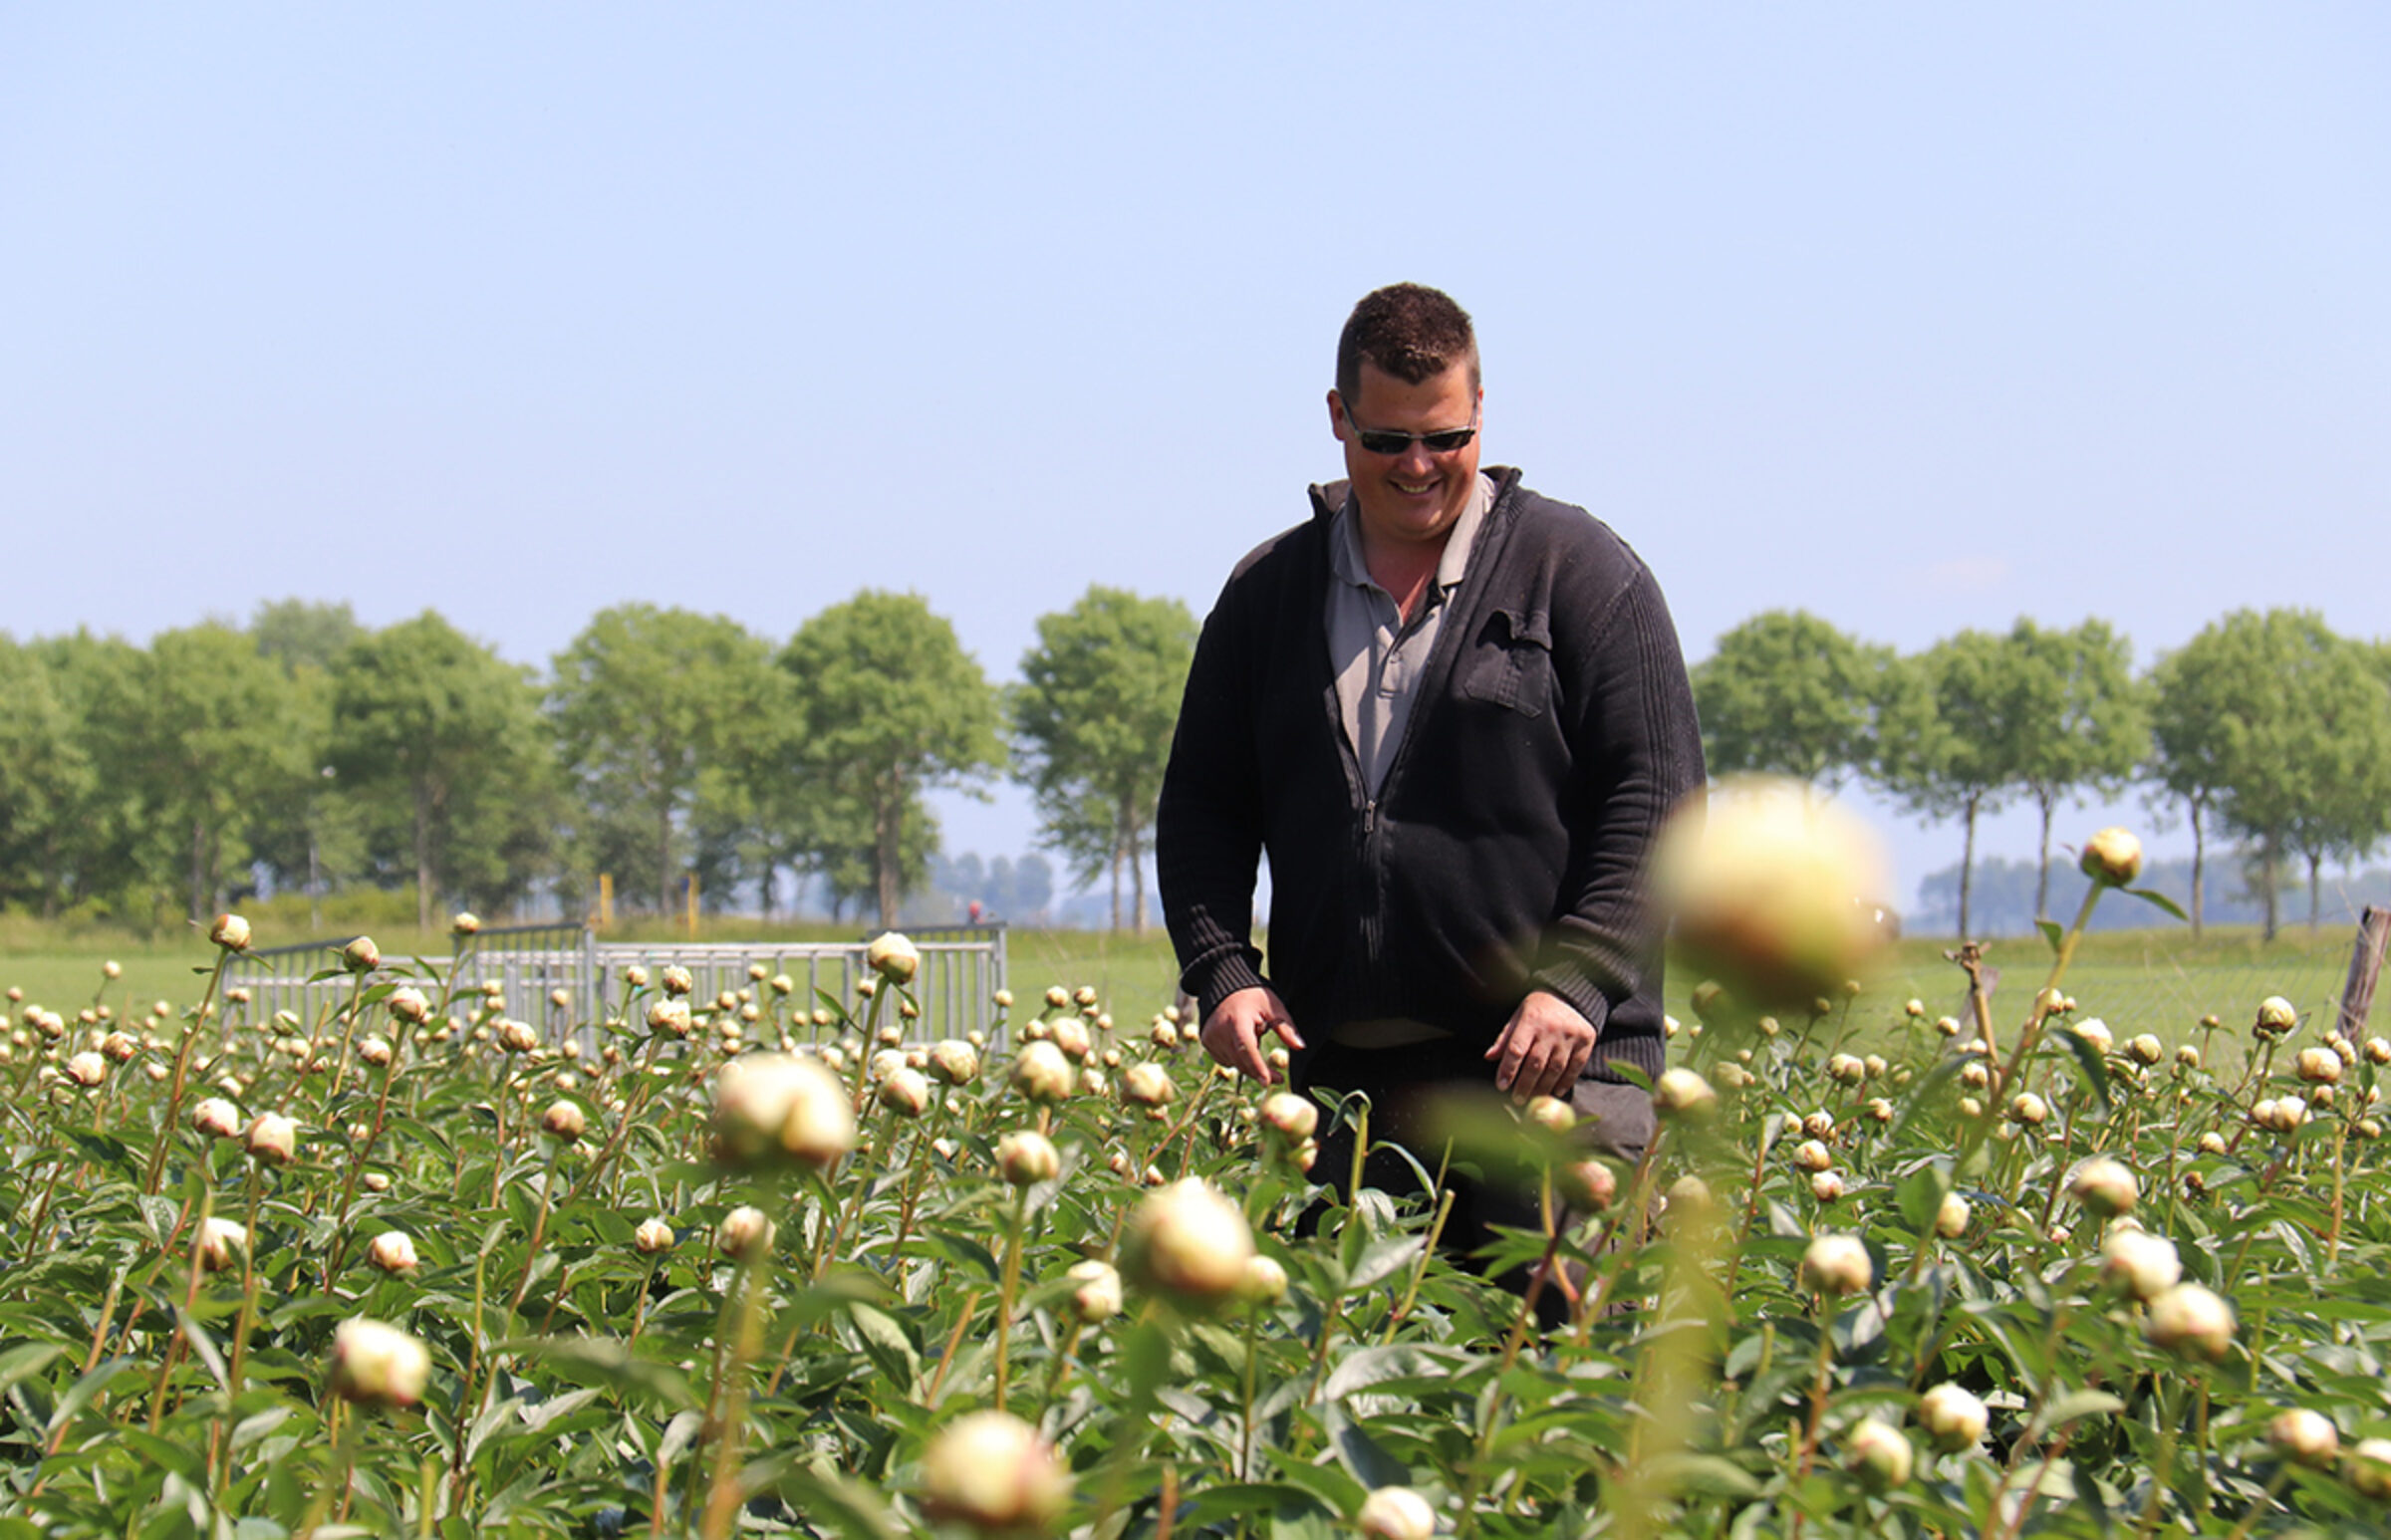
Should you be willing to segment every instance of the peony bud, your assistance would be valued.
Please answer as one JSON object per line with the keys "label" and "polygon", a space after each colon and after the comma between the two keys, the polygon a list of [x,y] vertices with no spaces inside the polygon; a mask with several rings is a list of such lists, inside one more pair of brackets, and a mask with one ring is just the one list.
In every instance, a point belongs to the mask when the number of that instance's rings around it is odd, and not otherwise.
{"label": "peony bud", "polygon": [[369,1036],[360,1043],[358,1050],[359,1058],[367,1065],[378,1068],[387,1067],[393,1062],[395,1051],[391,1042],[378,1036]]}
{"label": "peony bud", "polygon": [[879,1087],[877,1097],[881,1106],[905,1118],[919,1118],[929,1108],[931,1094],[929,1081],[923,1074],[908,1066],[900,1066],[892,1071]]}
{"label": "peony bud", "polygon": [[66,1061],[66,1076],[78,1085],[86,1088],[99,1086],[107,1078],[107,1061],[99,1052],[85,1051],[74,1054]]}
{"label": "peony bud", "polygon": [[2258,1008],[2253,1028],[2261,1035],[2275,1036],[2289,1033],[2297,1024],[2297,1009],[2286,999],[2278,995],[2266,997]]}
{"label": "peony bud", "polygon": [[477,915],[469,911],[459,911],[451,919],[451,934],[461,937],[475,935],[481,927],[481,922]]}
{"label": "peony bud", "polygon": [[2300,1050],[2294,1061],[2295,1074],[2304,1084],[2329,1086],[2337,1084],[2342,1077],[2344,1066],[2340,1057],[2329,1048],[2317,1044]]}
{"label": "peony bud", "polygon": [[1022,1187],[1053,1179],[1060,1171],[1060,1154],[1049,1139],[1034,1131],[1023,1130],[1006,1134],[999,1140],[996,1152],[996,1163],[1002,1179],[1013,1186]]}
{"label": "peony bud", "polygon": [[211,1216],[199,1223],[194,1233],[193,1254],[196,1263],[203,1271],[220,1271],[229,1266],[249,1245],[248,1231],[241,1224],[219,1217]]}
{"label": "peony bud", "polygon": [[1897,1429],[1871,1415],[1855,1423],[1846,1433],[1845,1465],[1873,1488],[1881,1490],[1906,1485],[1913,1471],[1914,1451],[1907,1437]]}
{"label": "peony bud", "polygon": [[431,1013],[429,1001],[418,988],[409,985],[396,988],[385,1002],[392,1015],[410,1024],[418,1025],[428,1021]]}
{"label": "peony bud", "polygon": [[370,936],[358,935],[339,950],[343,966],[353,972],[363,973],[372,971],[380,966],[382,959],[378,946]]}
{"label": "peony bud", "polygon": [[238,913],[223,913],[216,916],[210,930],[210,940],[222,948],[231,951],[244,951],[250,946],[251,928],[248,921]]}
{"label": "peony bud", "polygon": [[1284,1298],[1290,1283],[1282,1265],[1269,1256],[1257,1253],[1248,1259],[1237,1291],[1238,1297],[1250,1303],[1264,1305],[1273,1304]]}
{"label": "peony bud", "polygon": [[289,1164],[295,1157],[297,1138],[296,1125],[289,1117],[273,1113],[262,1113],[252,1122],[244,1138],[244,1151],[260,1164],[275,1165]]}
{"label": "peony bud", "polygon": [[1676,914],[1678,938],[1706,973],[1725,979],[1737,997],[1754,1006],[1796,1006],[1837,990],[1884,938],[1872,895],[1884,892],[1883,863],[1872,835],[1838,805],[1819,801],[1807,787],[1765,777],[1727,779],[1672,817],[1655,856],[1655,881],[1666,906]]}
{"label": "peony bud", "polygon": [[1814,1239],[1805,1252],[1799,1268],[1800,1277],[1805,1287],[1824,1294],[1846,1295],[1869,1290],[1873,1281],[1873,1265],[1865,1246],[1858,1237],[1845,1234],[1826,1234]]}
{"label": "peony bud", "polygon": [[717,1227],[715,1242],[717,1251],[726,1258],[741,1260],[771,1247],[776,1237],[776,1225],[757,1207],[742,1204],[726,1214]]}
{"label": "peony bud", "polygon": [[1708,1116],[1715,1110],[1718,1099],[1717,1091],[1698,1072],[1680,1066],[1665,1071],[1655,1085],[1654,1106],[1661,1115],[1696,1121]]}
{"label": "peony bud", "polygon": [[672,1226],[662,1217],[650,1217],[642,1222],[634,1231],[634,1247],[640,1254],[651,1256],[660,1255],[670,1250],[676,1239]]}
{"label": "peony bud", "polygon": [[543,1113],[542,1126],[543,1132],[565,1144],[577,1144],[586,1132],[586,1115],[581,1107],[572,1101],[559,1100],[552,1103]]}
{"label": "peony bud", "polygon": [[2072,1025],[2071,1030],[2098,1054],[2105,1057],[2112,1053],[2115,1046],[2113,1034],[2104,1021],[2097,1017],[2085,1019]]}
{"label": "peony bud", "polygon": [[2334,1421],[2308,1409],[2289,1409],[2277,1414],[2268,1424],[2268,1439],[2278,1452],[2297,1463],[2314,1468],[2331,1468],[2339,1451],[2338,1431]]}
{"label": "peony bud", "polygon": [[894,931],[885,931],[871,941],[866,953],[866,964],[873,971],[891,983],[902,985],[913,980],[919,969],[921,958],[918,948],[905,934]]}
{"label": "peony bud", "polygon": [[334,1393],[356,1404],[400,1409],[414,1405],[421,1398],[428,1380],[429,1358],[421,1342],[395,1327],[365,1318],[353,1318],[336,1328],[329,1380]]}
{"label": "peony bud", "polygon": [[2232,1307],[2218,1295],[2197,1283],[2179,1283],[2149,1302],[2144,1334],[2157,1346],[2184,1356],[2216,1360],[2223,1358],[2232,1346],[2238,1324]]}
{"label": "peony bud", "polygon": [[2141,1302],[2149,1303],[2176,1286],[2181,1279],[2181,1264],[2175,1245],[2167,1239],[2136,1228],[2116,1228],[2103,1241],[2101,1276],[2105,1282],[2120,1288]]}
{"label": "peony bud", "polygon": [[960,1086],[975,1080],[979,1072],[978,1052],[966,1041],[948,1039],[935,1044],[929,1052],[930,1074],[947,1086]]}
{"label": "peony bud", "polygon": [[1071,1095],[1074,1077],[1070,1066],[1061,1051],[1050,1042],[1028,1042],[1016,1054],[1010,1077],[1011,1086],[1028,1100],[1041,1103],[1059,1103]]}
{"label": "peony bud", "polygon": [[2143,854],[2138,838],[2121,826],[2101,829],[2085,843],[2079,861],[2079,870],[2097,886],[2127,888],[2139,878],[2143,864]]}
{"label": "peony bud", "polygon": [[1145,1285],[1195,1308],[1205,1308],[1226,1298],[1239,1287],[1254,1246],[1241,1209],[1202,1179],[1190,1177],[1164,1187],[1142,1200],[1130,1217],[1122,1246],[1129,1271]]}
{"label": "peony bud", "polygon": [[2352,1447],[2344,1465],[2344,1475],[2350,1486],[2362,1496],[2379,1501],[2391,1498],[2391,1439],[2377,1438],[2362,1439]]}
{"label": "peony bud", "polygon": [[240,1131],[240,1114],[231,1102],[218,1098],[206,1098],[194,1105],[191,1115],[191,1125],[196,1132],[210,1139],[230,1138]]}
{"label": "peony bud", "polygon": [[1943,1197],[1936,1216],[1935,1228],[1938,1235],[1947,1239],[1957,1239],[1964,1235],[1972,1219],[1972,1206],[1968,1200],[1957,1192],[1949,1192]]}
{"label": "peony bud", "polygon": [[2017,1095],[2010,1104],[2008,1115],[2011,1120],[2023,1126],[2034,1127],[2041,1125],[2047,1119],[2048,1111],[2046,1103],[2037,1094],[2025,1092]]}
{"label": "peony bud", "polygon": [[1073,1294],[1073,1308],[1079,1320],[1086,1325],[1098,1324],[1119,1314],[1123,1308],[1124,1296],[1121,1275],[1112,1265],[1101,1260],[1089,1259],[1076,1263],[1068,1270],[1067,1277],[1078,1284]]}
{"label": "peony bud", "polygon": [[958,1525],[985,1535],[1037,1535],[1053,1530],[1070,1501],[1073,1477],[1053,1448],[1031,1425],[1000,1410],[966,1414],[943,1427],[930,1441],[922,1458],[922,1507],[934,1521]]}
{"label": "peony bud", "polygon": [[1808,1172],[1818,1172],[1828,1170],[1833,1164],[1833,1155],[1824,1143],[1815,1139],[1803,1141],[1793,1152],[1792,1162],[1798,1169]]}
{"label": "peony bud", "polygon": [[368,1246],[367,1259],[376,1268],[386,1273],[393,1274],[411,1272],[418,1266],[418,1259],[410,1238],[401,1231],[392,1230],[377,1235]]}
{"label": "peony bud", "polygon": [[1564,1165],[1556,1174],[1562,1194],[1570,1207],[1581,1212],[1598,1212],[1608,1208],[1616,1198],[1617,1177],[1611,1166],[1601,1160],[1587,1159]]}
{"label": "peony bud", "polygon": [[1176,1099],[1177,1088],[1167,1069],[1157,1063],[1143,1062],[1132,1066],[1122,1077],[1121,1092],[1124,1101],[1134,1106],[1159,1107],[1167,1105]]}
{"label": "peony bud", "polygon": [[1356,1517],[1357,1527],[1366,1540],[1430,1540],[1436,1530],[1435,1510],[1426,1499],[1410,1488],[1402,1486],[1383,1486],[1372,1491],[1364,1501]]}
{"label": "peony bud", "polygon": [[1814,1198],[1821,1203],[1831,1203],[1839,1200],[1845,1195],[1846,1185],[1841,1173],[1831,1170],[1819,1170],[1811,1176],[1810,1185]]}
{"label": "peony bud", "polygon": [[1291,1092],[1273,1091],[1261,1100],[1258,1110],[1259,1121],[1264,1128],[1291,1144],[1299,1144],[1316,1134],[1319,1118],[1319,1107],[1309,1099]]}
{"label": "peony bud", "polygon": [[717,1156],[732,1164],[769,1165],[788,1161],[819,1168],[830,1165],[852,1149],[856,1136],[854,1108],[847,1090],[819,1061],[794,1055],[764,1052],[735,1059],[723,1067],[716,1087],[714,1113]]}
{"label": "peony bud", "polygon": [[2095,1156],[2079,1166],[2070,1184],[2070,1194],[2087,1210],[2102,1217],[2112,1217],[2131,1212],[2140,1197],[2138,1182],[2130,1169],[2112,1158]]}
{"label": "peony bud", "polygon": [[1958,1385],[1946,1382],[1928,1390],[1920,1400],[1918,1420],[1938,1448],[1949,1451],[1971,1448],[1985,1435],[1989,1424],[1989,1411],[1981,1399]]}
{"label": "peony bud", "polygon": [[2145,1066],[2155,1066],[2165,1058],[2165,1047],[2156,1035],[2145,1033],[2129,1039],[2126,1045],[2126,1052],[2135,1062]]}

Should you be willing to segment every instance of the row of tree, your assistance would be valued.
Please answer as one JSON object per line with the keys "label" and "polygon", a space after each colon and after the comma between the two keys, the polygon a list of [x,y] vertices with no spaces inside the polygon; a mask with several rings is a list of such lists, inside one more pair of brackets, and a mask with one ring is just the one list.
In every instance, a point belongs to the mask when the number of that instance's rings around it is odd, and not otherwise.
{"label": "row of tree", "polygon": [[2144,786],[2154,807],[2180,809],[2194,837],[2190,912],[2196,934],[2202,921],[2208,841],[2220,833],[2242,841],[2270,938],[2278,926],[2277,897],[2291,864],[2304,862],[2313,921],[2324,863],[2363,861],[2391,838],[2391,647],[2335,636],[2313,612],[2280,610],[2229,614],[2137,675],[2127,640],[2096,619],[2062,631],[2021,619],[2007,634],[1965,631],[1911,656],[1859,641],[1805,612],[1769,612],[1731,630],[1692,673],[1712,772],[1766,771],[1798,778],[1829,792],[1862,779],[1913,812],[1963,825],[1958,910],[1960,933],[1971,933],[1970,887],[1978,819],[2014,802],[2030,802],[2040,815],[2035,915],[2048,916],[2052,815],[2062,802]]}
{"label": "row of tree", "polygon": [[540,674],[505,660],[431,612],[377,631],[360,627],[349,607],[291,601],[262,607],[247,628],[215,623],[159,634],[144,647],[87,634],[0,643],[0,694],[13,708],[9,752],[0,755],[0,901],[55,915],[74,909],[153,924],[178,898],[196,920],[257,880],[312,894],[350,881],[415,889],[422,925],[447,902],[501,912],[546,886],[575,909],[598,872],[669,911],[686,874],[711,900],[751,893],[766,906],[791,873],[895,924],[901,896],[926,879],[938,834],[925,794],[941,786],[980,788],[1006,767],[1032,791],[1046,840],[1082,883],[1109,869],[1118,925],[1126,876],[1135,922],[1145,924],[1143,870],[1155,799],[1196,628],[1185,605],[1095,586],[1071,609],[1041,618],[1018,684],[999,690],[920,596],[867,591],[812,618],[778,647],[728,619],[635,604],[603,611]]}

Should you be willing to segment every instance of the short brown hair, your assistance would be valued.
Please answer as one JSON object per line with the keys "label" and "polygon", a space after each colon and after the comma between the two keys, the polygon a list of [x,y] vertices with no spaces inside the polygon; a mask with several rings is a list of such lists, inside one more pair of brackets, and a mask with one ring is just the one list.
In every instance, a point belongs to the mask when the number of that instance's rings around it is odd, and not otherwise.
{"label": "short brown hair", "polygon": [[1336,366],[1336,385],[1342,399],[1350,402],[1358,392],[1363,360],[1409,384],[1421,384],[1458,363],[1466,362],[1472,392],[1481,386],[1479,365],[1470,316],[1442,291],[1414,283],[1400,283],[1376,290],[1359,301],[1340,334]]}

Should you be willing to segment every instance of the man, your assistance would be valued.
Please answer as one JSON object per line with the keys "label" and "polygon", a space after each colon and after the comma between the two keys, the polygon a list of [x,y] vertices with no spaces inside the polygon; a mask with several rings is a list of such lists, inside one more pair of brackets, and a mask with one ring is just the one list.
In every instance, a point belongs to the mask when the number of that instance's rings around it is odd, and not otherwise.
{"label": "man", "polygon": [[[1661,937],[1645,897],[1645,862],[1668,811],[1704,778],[1699,733],[1681,651],[1657,584],[1633,551],[1587,512],[1526,491],[1515,469],[1478,469],[1483,393],[1469,317],[1441,292],[1405,283],[1365,296],[1343,329],[1328,409],[1348,478],[1312,490],[1313,518],[1261,545],[1235,568],[1200,634],[1162,793],[1156,843],[1166,916],[1210,1056],[1265,1084],[1274,1079],[1263,1036],[1287,1045],[1295,1085],[1371,1093],[1373,1139],[1402,1141],[1435,1169],[1426,1093],[1458,1084],[1571,1101],[1611,1148],[1633,1155],[1650,1136],[1650,1107],[1618,1071],[1662,1069]],[[1449,1236],[1469,1246],[1488,1222],[1522,1222],[1518,1207],[1463,1187]],[[1268,979],[1249,935],[1258,855],[1268,852],[1272,880]],[[1342,1183],[1340,1151],[1325,1139],[1318,1172]]]}

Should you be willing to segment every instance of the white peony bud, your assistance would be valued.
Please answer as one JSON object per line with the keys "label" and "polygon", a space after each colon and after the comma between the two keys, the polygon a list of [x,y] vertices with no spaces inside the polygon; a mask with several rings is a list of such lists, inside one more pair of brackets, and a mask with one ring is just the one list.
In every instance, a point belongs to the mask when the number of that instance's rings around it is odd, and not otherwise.
{"label": "white peony bud", "polygon": [[1193,1307],[1202,1308],[1223,1300],[1238,1288],[1254,1245],[1241,1209],[1202,1179],[1190,1177],[1170,1184],[1145,1198],[1131,1215],[1122,1245],[1129,1271],[1145,1285]]}
{"label": "white peony bud", "polygon": [[906,935],[895,931],[887,931],[872,940],[866,952],[866,965],[889,982],[902,985],[913,980],[919,969],[921,958],[918,948]]}
{"label": "white peony bud", "polygon": [[1824,1294],[1845,1295],[1867,1291],[1873,1283],[1873,1265],[1865,1246],[1856,1235],[1828,1234],[1814,1238],[1805,1252],[1799,1268],[1800,1278],[1805,1287]]}
{"label": "white peony bud", "polygon": [[1384,1486],[1371,1491],[1356,1516],[1356,1526],[1366,1540],[1430,1540],[1436,1530],[1435,1510],[1424,1497],[1410,1488],[1402,1486]]}
{"label": "white peony bud", "polygon": [[412,1272],[418,1265],[418,1258],[410,1238],[401,1231],[392,1230],[377,1235],[369,1244],[367,1258],[371,1265],[386,1273],[395,1274]]}
{"label": "white peony bud", "polygon": [[356,1404],[400,1409],[414,1405],[422,1396],[428,1380],[429,1357],[422,1343],[396,1327],[364,1318],[353,1318],[336,1328],[330,1376],[333,1393]]}
{"label": "white peony bud", "polygon": [[1971,1448],[1984,1437],[1989,1424],[1989,1412],[1984,1401],[1962,1387],[1946,1382],[1928,1390],[1920,1400],[1919,1422],[1939,1449],[1949,1451]]}
{"label": "white peony bud", "polygon": [[2179,1283],[2149,1302],[2144,1334],[2157,1346],[2184,1356],[2216,1360],[2223,1358],[2232,1346],[2237,1328],[2234,1310],[2224,1299],[2197,1283]]}
{"label": "white peony bud", "polygon": [[985,1535],[1042,1535],[1054,1529],[1070,1502],[1073,1478],[1051,1445],[1029,1424],[1001,1411],[984,1411],[961,1416],[937,1432],[925,1451],[921,1467],[923,1509],[936,1522],[958,1525]]}

